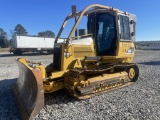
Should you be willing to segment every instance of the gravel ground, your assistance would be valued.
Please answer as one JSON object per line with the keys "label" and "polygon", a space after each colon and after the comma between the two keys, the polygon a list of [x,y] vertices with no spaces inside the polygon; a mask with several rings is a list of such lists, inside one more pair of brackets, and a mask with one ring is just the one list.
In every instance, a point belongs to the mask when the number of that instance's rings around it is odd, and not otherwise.
{"label": "gravel ground", "polygon": [[[136,56],[134,62],[138,64],[140,70],[140,74],[139,79],[134,85],[104,94],[87,100],[77,101],[73,98],[69,96],[66,92],[62,90],[54,93],[45,95],[45,107],[40,112],[35,119],[39,120],[44,119],[62,119],[66,120],[71,119],[77,120],[81,119],[84,120],[88,119],[103,120],[115,120],[119,119],[126,120],[134,119],[139,120],[144,120],[148,119],[153,120],[160,120],[160,51],[155,51],[149,50],[145,51],[141,50],[136,50]],[[11,54],[7,53],[0,53],[0,119],[6,120],[7,119],[19,119],[19,115],[16,107],[15,102],[10,91],[11,86],[15,83],[16,79],[18,76],[18,68],[15,61],[17,58],[22,57],[26,58],[28,60],[37,61],[35,62],[42,61],[46,65],[52,62],[52,55],[41,55],[39,56],[35,54],[34,55],[30,54],[26,54],[22,56],[15,56]]]}

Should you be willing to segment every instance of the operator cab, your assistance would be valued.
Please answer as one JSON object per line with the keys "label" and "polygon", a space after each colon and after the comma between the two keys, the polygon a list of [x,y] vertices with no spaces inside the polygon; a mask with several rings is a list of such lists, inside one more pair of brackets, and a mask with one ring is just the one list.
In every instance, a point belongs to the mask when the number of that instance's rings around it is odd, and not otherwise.
{"label": "operator cab", "polygon": [[96,47],[97,52],[97,56],[105,56],[109,55],[110,56],[114,56],[116,53],[116,48],[117,36],[116,25],[116,21],[115,16],[109,13],[99,12],[101,13],[91,13],[88,17],[88,25],[87,23],[88,29],[88,33],[90,34],[92,33],[95,37],[95,41],[97,46]]}

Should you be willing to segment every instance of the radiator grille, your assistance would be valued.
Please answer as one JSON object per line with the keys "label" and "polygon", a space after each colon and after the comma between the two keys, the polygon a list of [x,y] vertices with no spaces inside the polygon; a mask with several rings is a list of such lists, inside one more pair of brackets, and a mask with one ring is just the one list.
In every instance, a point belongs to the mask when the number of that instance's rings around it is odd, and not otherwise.
{"label": "radiator grille", "polygon": [[54,59],[53,57],[54,62],[53,60],[54,66],[54,70],[56,70],[60,71],[61,69],[61,56],[62,50],[62,46],[58,45],[59,46],[55,46],[54,49]]}

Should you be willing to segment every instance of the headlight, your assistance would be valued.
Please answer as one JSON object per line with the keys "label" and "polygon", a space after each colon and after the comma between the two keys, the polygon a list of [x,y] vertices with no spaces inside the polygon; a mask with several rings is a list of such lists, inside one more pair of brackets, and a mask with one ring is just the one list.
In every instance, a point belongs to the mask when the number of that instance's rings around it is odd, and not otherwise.
{"label": "headlight", "polygon": [[135,48],[129,48],[126,53],[127,54],[134,54],[135,50]]}
{"label": "headlight", "polygon": [[64,56],[68,58],[69,56],[70,58],[70,53],[68,52],[64,52]]}

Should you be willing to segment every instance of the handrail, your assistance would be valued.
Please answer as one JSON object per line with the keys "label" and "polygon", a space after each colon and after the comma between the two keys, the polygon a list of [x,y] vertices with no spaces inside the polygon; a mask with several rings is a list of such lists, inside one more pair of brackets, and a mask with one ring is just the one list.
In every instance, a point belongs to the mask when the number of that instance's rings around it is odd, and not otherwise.
{"label": "handrail", "polygon": [[89,6],[84,9],[80,12],[73,14],[69,14],[64,21],[57,36],[55,40],[55,43],[57,43],[58,39],[60,36],[66,24],[68,19],[78,16],[79,16],[70,33],[67,39],[68,40],[70,40],[73,34],[77,28],[77,27],[79,23],[82,18],[82,17],[87,11],[88,10],[92,8],[97,9],[95,8],[103,9],[112,10],[116,12],[120,10],[111,7],[98,4],[93,4]]}

